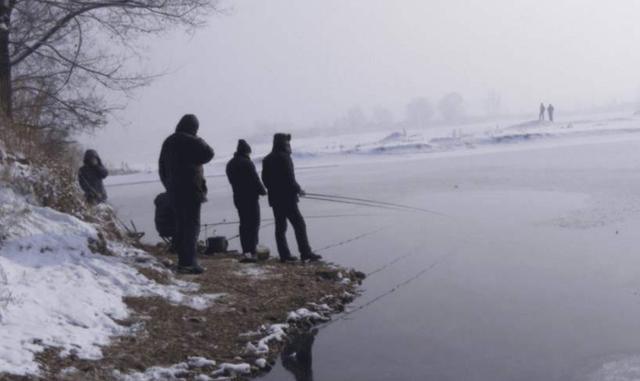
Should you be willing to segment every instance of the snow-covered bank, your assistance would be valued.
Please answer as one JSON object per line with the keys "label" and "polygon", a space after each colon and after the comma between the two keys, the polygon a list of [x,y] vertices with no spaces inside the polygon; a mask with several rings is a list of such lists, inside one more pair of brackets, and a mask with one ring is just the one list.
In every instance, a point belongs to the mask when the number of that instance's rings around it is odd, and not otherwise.
{"label": "snow-covered bank", "polygon": [[140,274],[131,263],[148,261],[149,255],[121,244],[109,243],[110,251],[116,255],[110,256],[92,252],[92,245],[100,239],[95,227],[69,215],[28,203],[24,197],[4,187],[0,192],[0,225],[3,233],[0,250],[0,372],[21,375],[40,373],[35,356],[49,347],[61,349],[61,356],[73,355],[85,359],[101,358],[101,346],[109,344],[111,336],[131,333],[135,328],[121,326],[117,321],[129,318],[129,310],[123,299],[128,296],[159,296],[176,303],[183,303],[195,308],[205,308],[215,299],[215,295],[194,296],[197,285],[185,282],[162,286]]}
{"label": "snow-covered bank", "polygon": [[[343,163],[347,160],[354,162],[365,162],[375,160],[395,160],[410,156],[436,154],[457,154],[474,153],[478,151],[500,151],[529,146],[536,146],[554,144],[572,144],[580,140],[600,140],[610,138],[640,137],[640,116],[628,114],[615,113],[589,115],[549,122],[506,120],[489,121],[456,126],[436,126],[419,129],[397,130],[384,130],[325,136],[294,136],[292,143],[298,169],[311,168],[320,165]],[[106,180],[109,187],[129,185],[154,183],[159,180],[155,171],[157,156],[144,157],[144,163],[137,165],[146,169],[141,172],[127,175],[115,176]],[[213,178],[224,177],[224,165],[228,160],[229,156],[217,156],[206,168],[207,176]],[[259,163],[263,156],[271,150],[271,142],[252,142],[255,162]]]}

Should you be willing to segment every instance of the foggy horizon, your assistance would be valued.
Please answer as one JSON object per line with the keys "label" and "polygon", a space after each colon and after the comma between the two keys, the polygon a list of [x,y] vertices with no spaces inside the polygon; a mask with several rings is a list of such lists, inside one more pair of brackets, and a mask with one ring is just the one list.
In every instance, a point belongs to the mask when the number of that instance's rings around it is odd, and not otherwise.
{"label": "foggy horizon", "polygon": [[491,93],[500,98],[496,114],[536,117],[539,102],[554,103],[560,114],[620,103],[636,103],[640,97],[640,79],[628,77],[640,63],[640,52],[633,46],[640,34],[634,15],[640,10],[640,4],[628,0],[602,6],[594,1],[507,1],[469,4],[463,1],[405,1],[400,4],[382,1],[332,1],[306,4],[282,0],[267,3],[241,0],[221,3],[227,11],[210,18],[207,26],[195,30],[193,36],[174,30],[163,37],[140,42],[148,46],[148,55],[143,62],[150,71],[164,74],[147,87],[136,90],[123,111],[95,136],[80,139],[89,146],[99,140],[98,148],[126,136],[135,143],[152,138],[154,144],[171,132],[181,115],[193,112],[200,119],[204,136],[229,144],[238,138],[256,132],[261,125],[271,129],[295,131],[303,129],[318,132],[330,127],[352,110],[361,110],[367,119],[379,112],[395,123],[405,120],[406,106],[414,98],[425,97],[434,109],[433,122],[438,122],[437,104],[445,94],[457,92],[464,98],[465,116],[484,117],[488,115],[486,101]]}

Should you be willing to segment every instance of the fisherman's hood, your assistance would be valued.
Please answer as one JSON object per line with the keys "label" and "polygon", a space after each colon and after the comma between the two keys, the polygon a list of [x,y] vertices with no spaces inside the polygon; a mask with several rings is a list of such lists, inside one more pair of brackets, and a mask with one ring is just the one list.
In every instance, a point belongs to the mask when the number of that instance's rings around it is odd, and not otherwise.
{"label": "fisherman's hood", "polygon": [[99,163],[101,160],[97,152],[98,151],[92,150],[94,149],[90,149],[85,152],[83,161],[85,165],[90,165],[92,160],[93,159],[97,159]]}
{"label": "fisherman's hood", "polygon": [[192,114],[185,114],[181,119],[178,124],[176,128],[176,132],[184,133],[195,136],[197,134],[199,127],[199,122],[196,116]]}
{"label": "fisherman's hood", "polygon": [[290,140],[291,142],[291,134],[279,133],[275,133],[273,140],[273,152],[280,152],[291,153]]}
{"label": "fisherman's hood", "polygon": [[238,139],[238,146],[237,144],[236,154],[245,156],[249,156],[250,155],[252,151],[250,146],[244,139],[240,139],[239,141]]}

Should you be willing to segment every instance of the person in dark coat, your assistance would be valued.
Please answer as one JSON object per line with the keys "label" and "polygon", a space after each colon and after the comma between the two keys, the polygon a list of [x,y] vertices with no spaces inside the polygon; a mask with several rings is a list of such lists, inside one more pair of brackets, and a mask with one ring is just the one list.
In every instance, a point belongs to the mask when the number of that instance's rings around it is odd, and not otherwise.
{"label": "person in dark coat", "polygon": [[547,107],[548,117],[549,117],[549,121],[553,122],[554,120],[554,106],[551,104],[550,103]]}
{"label": "person in dark coat", "polygon": [[278,251],[282,262],[294,261],[298,258],[291,256],[286,237],[287,221],[291,222],[294,229],[299,251],[302,260],[317,261],[322,257],[314,253],[309,245],[305,221],[298,207],[299,195],[305,195],[296,180],[293,162],[291,158],[291,149],[290,145],[291,135],[279,133],[274,135],[272,152],[267,155],[263,161],[262,179],[268,191],[268,197],[269,203],[273,210],[275,221],[275,232]]}
{"label": "person in dark coat", "polygon": [[84,193],[86,201],[90,204],[94,205],[102,203],[107,200],[107,194],[102,181],[108,176],[108,171],[103,165],[98,153],[94,150],[90,149],[85,152],[83,163],[85,164],[79,169],[78,175],[78,179],[80,186]]}
{"label": "person in dark coat", "polygon": [[233,196],[234,204],[238,211],[239,217],[239,228],[241,245],[243,253],[250,255],[250,260],[255,262],[256,250],[259,238],[260,214],[259,196],[266,195],[266,191],[257,173],[255,166],[250,157],[251,152],[251,148],[247,142],[242,139],[238,141],[237,149],[233,157],[228,163],[226,167],[226,173],[233,190]]}
{"label": "person in dark coat", "polygon": [[211,161],[214,156],[214,151],[205,141],[197,136],[199,122],[195,115],[187,114],[181,118],[174,133],[165,140],[162,146],[159,161],[159,173],[161,181],[168,193],[169,201],[174,212],[175,222],[175,232],[173,242],[178,254],[178,272],[196,274],[202,273],[204,269],[198,265],[196,255],[198,238],[200,230],[200,220],[201,204],[206,201],[207,188],[203,173],[203,165]]}
{"label": "person in dark coat", "polygon": [[545,107],[543,103],[540,104],[539,113],[539,121],[544,121],[545,119]]}

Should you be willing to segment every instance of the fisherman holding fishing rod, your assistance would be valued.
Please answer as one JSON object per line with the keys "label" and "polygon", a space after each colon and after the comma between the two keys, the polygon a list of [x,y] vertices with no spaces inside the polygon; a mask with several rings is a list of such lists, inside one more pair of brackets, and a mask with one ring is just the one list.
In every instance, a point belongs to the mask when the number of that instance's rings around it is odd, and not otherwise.
{"label": "fisherman holding fishing rod", "polygon": [[261,182],[256,170],[255,166],[250,157],[252,150],[248,143],[244,139],[239,139],[236,151],[232,159],[227,163],[226,170],[226,174],[233,191],[233,200],[239,216],[239,233],[242,251],[245,256],[244,262],[257,262],[256,252],[259,238],[260,220],[260,210],[259,197],[267,194],[266,190]]}
{"label": "fisherman holding fishing rod", "polygon": [[275,237],[281,262],[292,262],[298,259],[291,254],[286,238],[287,220],[291,223],[294,229],[301,261],[319,261],[322,257],[314,253],[311,248],[308,239],[305,220],[300,211],[298,205],[299,197],[305,194],[296,180],[294,166],[291,157],[290,134],[278,133],[274,135],[272,152],[263,159],[262,180],[268,191],[268,201],[273,210],[275,222]]}

